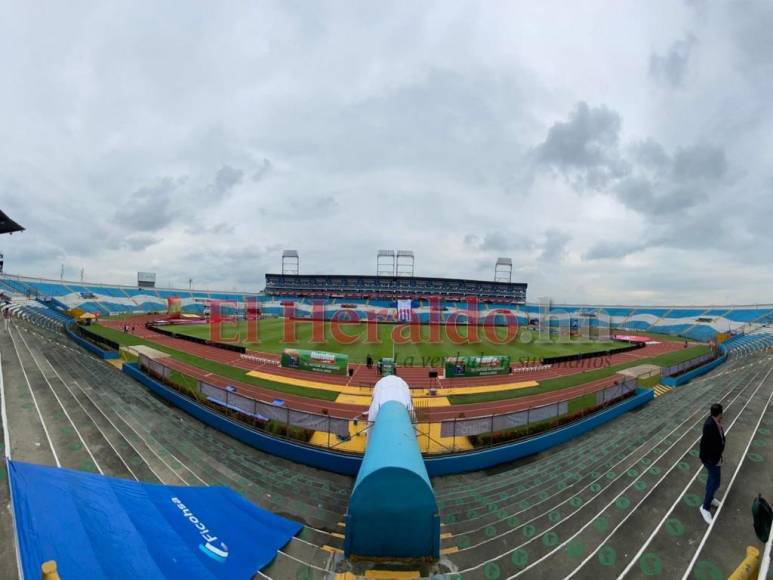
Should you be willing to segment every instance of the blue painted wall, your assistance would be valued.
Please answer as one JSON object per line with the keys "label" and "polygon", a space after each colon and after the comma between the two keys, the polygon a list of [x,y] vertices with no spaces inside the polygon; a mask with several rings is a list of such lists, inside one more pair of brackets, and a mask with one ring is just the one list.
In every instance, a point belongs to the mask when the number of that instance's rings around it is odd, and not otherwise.
{"label": "blue painted wall", "polygon": [[124,372],[141,383],[153,392],[206,424],[227,434],[244,443],[262,451],[300,463],[346,475],[356,475],[362,460],[360,456],[334,452],[289,441],[270,436],[250,428],[191,400],[142,373],[135,363],[126,363],[122,366]]}
{"label": "blue painted wall", "polygon": [[65,325],[65,331],[69,338],[85,349],[104,359],[117,359],[119,355],[118,352],[112,351],[108,351],[101,349],[92,343],[78,336],[75,332],[71,330],[71,325]]}
{"label": "blue painted wall", "polygon": [[[185,397],[142,373],[133,362],[122,366],[124,372],[144,385],[153,392],[205,423],[257,449],[297,462],[345,475],[357,475],[362,461],[361,456],[327,450],[273,437],[251,429]],[[652,400],[654,395],[650,389],[638,389],[634,396],[606,410],[554,431],[529,439],[482,450],[443,456],[425,458],[424,462],[430,477],[466,472],[487,468],[543,451],[572,439]]]}
{"label": "blue painted wall", "polygon": [[718,358],[689,372],[673,377],[663,377],[661,381],[662,384],[668,386],[681,386],[700,376],[704,375],[725,362],[727,358],[727,352],[724,346],[720,344],[720,348],[722,351],[722,355]]}
{"label": "blue painted wall", "polygon": [[480,470],[535,454],[566,442],[608,422],[629,411],[645,404],[654,398],[653,390],[637,388],[635,395],[606,410],[561,428],[526,440],[485,449],[450,455],[425,458],[428,473],[433,477]]}

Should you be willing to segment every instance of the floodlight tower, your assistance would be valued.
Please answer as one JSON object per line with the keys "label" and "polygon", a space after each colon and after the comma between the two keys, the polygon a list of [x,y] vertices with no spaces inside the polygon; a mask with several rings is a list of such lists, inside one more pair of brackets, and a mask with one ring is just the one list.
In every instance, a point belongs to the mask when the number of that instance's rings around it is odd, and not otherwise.
{"label": "floodlight tower", "polygon": [[299,265],[299,255],[297,250],[284,250],[282,254],[282,275],[299,275],[300,270]]}
{"label": "floodlight tower", "polygon": [[394,250],[378,250],[377,255],[377,276],[394,276],[396,272],[396,263]]}
{"label": "floodlight tower", "polygon": [[512,283],[512,259],[510,258],[501,257],[496,260],[494,279],[495,282],[501,282]]}
{"label": "floodlight tower", "polygon": [[403,276],[414,277],[414,252],[410,250],[397,250],[396,257],[395,272],[396,276]]}

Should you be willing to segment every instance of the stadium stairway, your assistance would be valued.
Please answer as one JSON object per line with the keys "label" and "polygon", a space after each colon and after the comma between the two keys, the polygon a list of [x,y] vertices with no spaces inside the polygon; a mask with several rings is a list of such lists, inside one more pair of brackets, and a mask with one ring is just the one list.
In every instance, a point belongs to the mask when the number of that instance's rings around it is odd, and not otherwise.
{"label": "stadium stairway", "polygon": [[[665,401],[657,399],[640,412],[630,414],[549,455],[491,473],[477,473],[434,481],[447,534],[444,547],[462,578],[506,578],[530,572],[547,578],[582,577],[615,577],[621,572],[639,575],[659,569],[665,578],[683,574],[693,553],[679,542],[660,542],[676,530],[679,536],[701,538],[706,527],[693,504],[703,480],[696,447],[708,401],[724,402],[728,438],[736,442],[726,455],[726,479],[748,454],[745,445],[757,435],[767,436],[769,427],[758,424],[764,419],[769,422],[773,364],[769,358],[737,362],[710,377],[674,391]],[[721,552],[725,569],[743,557],[745,542],[753,541],[747,532]],[[753,478],[730,489],[751,499],[757,494]],[[695,509],[683,511],[682,504]]]}
{"label": "stadium stairway", "polygon": [[312,469],[261,453],[241,444],[164,404],[118,370],[72,346],[64,336],[36,326],[23,319],[0,322],[0,354],[7,402],[12,456],[23,461],[62,466],[144,481],[194,485],[227,485],[260,506],[307,524],[304,530],[284,548],[272,565],[281,571],[286,559],[294,569],[299,562],[320,569],[328,567],[332,552],[322,546],[340,546],[339,527],[352,485],[351,478]]}
{"label": "stadium stairway", "polygon": [[[500,578],[537,575],[544,578],[643,576],[676,577],[689,571],[727,575],[743,557],[746,544],[754,545],[750,525],[744,527],[737,509],[747,510],[760,481],[770,481],[773,375],[773,356],[763,351],[735,358],[714,372],[553,451],[489,470],[433,480],[441,512],[443,557],[435,572],[463,578]],[[330,578],[341,561],[342,518],[353,480],[301,466],[250,449],[159,401],[125,375],[73,346],[63,334],[34,326],[31,320],[0,321],[0,351],[14,458],[163,483],[227,485],[262,507],[304,522],[307,526],[260,575],[271,578]],[[712,528],[707,527],[696,510],[704,482],[696,447],[709,402],[723,402],[728,441],[720,498],[725,501]],[[724,524],[734,528],[731,537],[721,532]]]}

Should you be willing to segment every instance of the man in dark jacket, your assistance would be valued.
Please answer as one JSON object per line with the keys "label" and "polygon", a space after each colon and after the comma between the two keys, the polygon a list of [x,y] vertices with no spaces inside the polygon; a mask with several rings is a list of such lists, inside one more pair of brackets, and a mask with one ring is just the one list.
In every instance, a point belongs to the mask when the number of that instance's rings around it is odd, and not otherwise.
{"label": "man in dark jacket", "polygon": [[725,445],[725,436],[722,421],[723,407],[719,404],[712,404],[710,411],[710,416],[704,421],[702,437],[700,443],[700,458],[708,473],[704,502],[699,510],[705,521],[710,524],[712,520],[711,507],[720,507],[720,502],[713,497],[720,485],[722,457]]}

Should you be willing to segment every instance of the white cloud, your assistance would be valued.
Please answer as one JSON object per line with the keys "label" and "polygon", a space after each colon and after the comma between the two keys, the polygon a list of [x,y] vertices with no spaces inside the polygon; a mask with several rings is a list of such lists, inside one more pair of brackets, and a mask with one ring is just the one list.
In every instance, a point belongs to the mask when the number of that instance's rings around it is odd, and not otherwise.
{"label": "white cloud", "polygon": [[557,0],[546,4],[441,2],[436,4],[255,2],[237,7],[194,2],[183,9],[150,2],[50,5],[44,17],[30,4],[9,5],[0,24],[0,110],[4,111],[0,150],[0,207],[29,230],[1,241],[9,272],[57,277],[62,262],[72,277],[84,266],[88,279],[130,283],[138,270],[157,270],[160,281],[225,288],[261,289],[265,271],[278,270],[281,248],[298,248],[303,272],[372,273],[378,247],[414,249],[417,274],[491,278],[497,256],[513,257],[516,277],[530,283],[530,294],[581,302],[768,302],[772,178],[767,143],[773,126],[770,28],[772,11],[763,1],[735,4],[593,1],[580,10]]}

